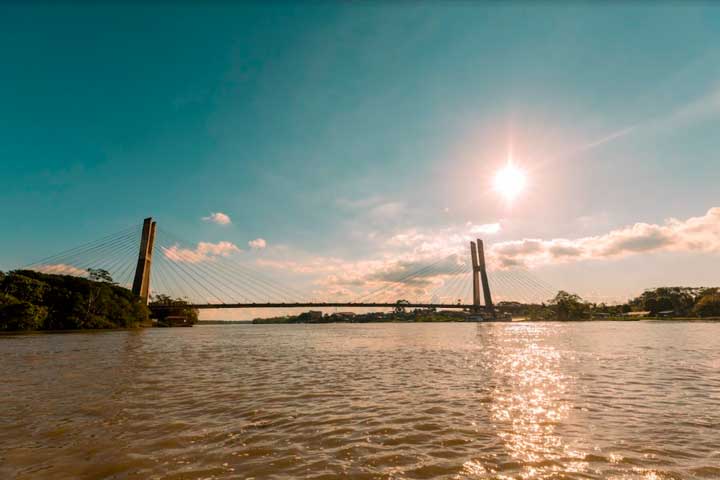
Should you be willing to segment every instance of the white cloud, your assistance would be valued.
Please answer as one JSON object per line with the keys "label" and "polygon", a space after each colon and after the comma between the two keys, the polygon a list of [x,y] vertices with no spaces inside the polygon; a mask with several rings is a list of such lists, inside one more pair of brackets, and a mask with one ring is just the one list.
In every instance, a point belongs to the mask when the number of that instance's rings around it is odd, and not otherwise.
{"label": "white cloud", "polygon": [[[396,299],[408,297],[417,298],[425,296],[444,282],[468,260],[458,255],[451,255],[443,260],[434,251],[407,251],[396,255],[387,253],[381,259],[351,261],[330,257],[309,257],[296,254],[293,259],[275,259],[261,258],[255,262],[263,268],[271,268],[313,277],[313,284],[317,287],[312,293],[320,298],[342,298],[357,300],[358,296],[371,292],[381,287],[387,287],[383,294]],[[433,267],[425,269],[433,263]]]}
{"label": "white cloud", "polygon": [[82,269],[66,264],[49,264],[45,265],[41,265],[33,268],[33,270],[43,273],[62,275],[83,276],[87,276],[88,273],[87,270]]}
{"label": "white cloud", "polygon": [[453,226],[437,229],[427,229],[411,228],[394,234],[385,241],[385,246],[409,249],[416,253],[433,253],[437,256],[444,256],[455,253],[464,248],[479,235],[498,234],[501,229],[500,223],[477,224],[468,221],[464,226]]}
{"label": "white cloud", "polygon": [[337,206],[344,210],[353,212],[353,215],[364,219],[364,221],[370,221],[374,223],[382,223],[394,220],[403,215],[407,214],[408,208],[404,202],[389,200],[379,196],[371,196],[353,200],[345,198],[336,199]]}
{"label": "white cloud", "polygon": [[[377,256],[373,259],[352,261],[333,257],[311,256],[296,252],[283,258],[273,256],[257,260],[257,264],[265,268],[283,270],[290,274],[307,275],[316,287],[315,294],[330,297],[332,293],[351,299],[384,286],[389,287],[388,298],[421,298],[451,280],[457,272],[468,272],[469,242],[477,237],[474,232],[491,232],[501,227],[490,223],[479,225],[468,224],[437,229],[407,229],[378,240]],[[613,259],[648,252],[665,252],[688,251],[720,253],[720,207],[710,209],[705,215],[681,220],[669,219],[659,224],[638,223],[600,235],[580,237],[573,239],[525,239],[501,242],[485,246],[490,269],[526,267],[600,259]],[[432,268],[406,279],[407,274],[417,271],[438,261]]]}
{"label": "white cloud", "polygon": [[469,231],[474,234],[495,234],[500,232],[501,228],[500,223],[492,223],[488,224],[475,225],[469,224],[470,226]]}
{"label": "white cloud", "polygon": [[203,242],[199,242],[195,249],[180,248],[177,244],[167,248],[161,247],[166,258],[178,262],[196,263],[211,260],[217,257],[226,257],[234,253],[242,252],[233,242],[221,241],[217,243]]}
{"label": "white cloud", "polygon": [[372,218],[379,220],[386,220],[394,218],[402,214],[405,210],[405,204],[400,202],[386,202],[375,206],[370,209],[369,213]]}
{"label": "white cloud", "polygon": [[220,212],[215,212],[210,215],[211,216],[203,217],[202,216],[202,220],[212,222],[221,225],[227,225],[231,223],[231,219],[227,214]]}
{"label": "white cloud", "polygon": [[256,250],[266,248],[267,244],[266,240],[262,238],[258,238],[248,242],[249,247]]}
{"label": "white cloud", "polygon": [[[308,256],[297,253],[291,258],[264,258],[256,260],[259,266],[315,277],[314,283],[318,288],[314,293],[320,295],[343,292],[347,298],[353,298],[381,287],[390,287],[391,293],[399,298],[405,295],[417,298],[436,288],[459,270],[460,266],[469,262],[469,242],[481,234],[498,233],[501,228],[499,223],[477,224],[469,223],[434,229],[408,228],[387,236],[373,232],[372,239],[378,243],[377,252],[380,258],[352,261],[332,257]],[[434,264],[432,268],[421,271],[430,264]],[[420,270],[417,275],[407,275]]]}
{"label": "white cloud", "polygon": [[585,237],[574,239],[526,239],[497,243],[491,246],[489,253],[495,265],[501,267],[524,266],[529,267],[553,263],[610,258],[618,258],[635,254],[654,252],[691,252],[720,253],[720,207],[714,207],[701,217],[693,217],[683,221],[671,218],[660,224],[639,223],[612,231],[602,235]]}

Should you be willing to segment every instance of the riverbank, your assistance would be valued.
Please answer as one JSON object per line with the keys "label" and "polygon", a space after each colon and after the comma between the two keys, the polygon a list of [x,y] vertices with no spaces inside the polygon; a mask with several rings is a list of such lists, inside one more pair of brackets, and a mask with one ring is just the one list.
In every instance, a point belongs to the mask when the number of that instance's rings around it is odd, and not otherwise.
{"label": "riverbank", "polygon": [[47,331],[133,328],[149,323],[149,309],[127,289],[116,285],[105,271],[96,271],[92,269],[88,271],[89,278],[67,275],[48,274],[27,270],[14,271],[0,277],[0,331],[22,331],[43,330]]}
{"label": "riverbank", "polygon": [[[339,316],[328,316],[311,322],[307,317],[301,319],[301,315],[296,316],[278,317],[263,319],[258,318],[248,322],[238,321],[215,321],[206,324],[235,324],[239,323],[252,324],[326,324],[349,323],[477,323],[508,322],[508,320],[480,320],[468,319],[468,314],[464,317],[458,316],[445,316],[441,314],[410,316],[400,316],[392,314],[367,314],[343,317]],[[540,323],[556,322],[571,323],[612,322],[633,322],[646,321],[669,322],[720,322],[720,317],[649,317],[611,316],[613,317],[591,318],[563,320],[546,318],[536,319],[525,317],[516,317],[509,321],[517,323],[523,322]]]}
{"label": "riverbank", "polygon": [[325,314],[319,311],[304,312],[298,315],[267,318],[257,318],[252,321],[253,324],[265,324],[326,323],[442,323],[476,321],[468,319],[474,316],[465,312],[450,312],[446,311],[434,312],[419,310],[408,312],[372,312],[366,313],[344,312]]}

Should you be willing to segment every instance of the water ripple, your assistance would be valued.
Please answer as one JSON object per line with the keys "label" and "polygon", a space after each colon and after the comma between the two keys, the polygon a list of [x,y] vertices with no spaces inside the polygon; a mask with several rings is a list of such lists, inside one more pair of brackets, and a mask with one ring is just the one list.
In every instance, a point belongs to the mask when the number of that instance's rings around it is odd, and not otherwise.
{"label": "water ripple", "polygon": [[597,323],[573,324],[424,324],[243,326],[70,334],[0,336],[0,399],[0,478],[254,479],[639,479],[720,479],[720,323]]}

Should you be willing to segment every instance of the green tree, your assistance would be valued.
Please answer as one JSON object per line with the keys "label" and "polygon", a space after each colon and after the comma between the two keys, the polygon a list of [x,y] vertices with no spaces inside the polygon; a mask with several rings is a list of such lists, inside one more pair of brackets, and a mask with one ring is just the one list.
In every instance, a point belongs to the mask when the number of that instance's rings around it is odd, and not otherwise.
{"label": "green tree", "polygon": [[3,295],[3,323],[0,328],[8,330],[27,329],[43,329],[48,330],[102,328],[127,328],[136,326],[148,319],[149,312],[146,306],[137,300],[129,290],[104,281],[98,282],[76,276],[44,274],[39,272],[25,270],[11,272],[0,280],[0,291]]}
{"label": "green tree", "polygon": [[[199,310],[189,307],[189,301],[179,298],[173,298],[167,295],[162,294],[158,294],[151,299],[149,306],[152,312],[152,316],[157,320],[159,325],[166,325],[168,317],[184,317],[189,324],[196,324],[198,320]],[[161,308],[152,308],[154,307],[163,307]]]}
{"label": "green tree", "polygon": [[567,320],[581,320],[589,317],[590,308],[588,304],[582,300],[580,296],[560,290],[554,298],[549,301],[549,304],[554,311],[558,320],[566,321]]}
{"label": "green tree", "polygon": [[691,314],[696,300],[702,293],[703,289],[684,287],[662,287],[654,289],[646,290],[638,297],[629,303],[639,309],[649,311],[651,315],[656,315],[660,312],[668,311],[672,311],[674,315],[682,316]]}
{"label": "green tree", "polygon": [[693,308],[693,313],[701,317],[720,317],[720,293],[714,292],[709,292],[701,297],[697,302]]}
{"label": "green tree", "polygon": [[106,270],[102,269],[98,269],[88,268],[87,270],[89,279],[92,281],[106,283],[114,284],[111,274]]}
{"label": "green tree", "polygon": [[29,275],[27,271],[16,271],[9,274],[4,277],[2,283],[2,291],[20,300],[34,304],[38,304],[42,303],[44,295],[48,286],[42,281]]}
{"label": "green tree", "polygon": [[411,303],[407,300],[401,299],[396,302],[396,306],[394,308],[394,313],[399,314],[407,313],[406,312],[406,306],[410,304]]}
{"label": "green tree", "polygon": [[13,296],[4,293],[0,293],[0,330],[11,331],[35,330],[41,327],[47,315],[47,309],[43,307],[34,305],[28,302],[20,300]]}

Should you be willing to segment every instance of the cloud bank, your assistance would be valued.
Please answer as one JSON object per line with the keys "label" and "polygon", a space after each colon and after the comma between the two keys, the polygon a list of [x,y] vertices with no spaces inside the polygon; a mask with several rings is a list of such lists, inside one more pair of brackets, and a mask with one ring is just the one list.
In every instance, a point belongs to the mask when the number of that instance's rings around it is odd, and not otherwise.
{"label": "cloud bank", "polygon": [[211,216],[203,217],[202,216],[202,220],[215,223],[221,225],[227,225],[231,223],[231,219],[227,214],[220,212],[215,212],[210,215]]}
{"label": "cloud bank", "polygon": [[496,223],[477,225],[473,225],[468,222],[469,232],[475,234],[495,234],[500,232],[501,228],[500,224]]}
{"label": "cloud bank", "polygon": [[87,270],[82,269],[66,264],[49,264],[45,265],[40,265],[32,269],[42,273],[62,275],[83,276],[87,276],[88,274]]}
{"label": "cloud bank", "polygon": [[[314,276],[315,295],[352,299],[381,287],[390,286],[397,298],[414,295],[420,297],[434,291],[445,282],[452,282],[455,276],[468,271],[468,241],[476,237],[468,233],[492,232],[500,227],[495,224],[476,225],[470,224],[463,227],[451,227],[440,229],[410,229],[395,234],[385,239],[378,251],[380,258],[354,261],[329,257],[294,255],[293,260],[265,258],[256,260],[259,266]],[[704,215],[680,220],[671,218],[659,224],[639,223],[616,229],[600,235],[575,238],[540,239],[534,238],[498,242],[486,247],[490,270],[504,270],[583,261],[617,259],[646,253],[681,252],[720,253],[720,207],[714,207]],[[409,278],[405,276],[432,264],[433,267]]]}
{"label": "cloud bank", "polygon": [[258,238],[248,242],[249,247],[252,249],[257,250],[266,248],[267,244],[266,240],[262,238]]}
{"label": "cloud bank", "polygon": [[690,218],[684,221],[671,218],[660,224],[637,223],[602,235],[570,239],[526,239],[502,242],[492,245],[489,252],[491,259],[497,267],[504,268],[517,266],[530,267],[575,261],[620,258],[635,254],[661,252],[691,252],[720,253],[720,207],[713,207],[703,216]]}
{"label": "cloud bank", "polygon": [[197,263],[212,260],[218,257],[227,257],[234,253],[241,252],[241,249],[231,242],[225,241],[221,241],[217,243],[203,242],[199,242],[195,249],[182,248],[176,244],[168,248],[162,247],[164,256],[170,260],[177,262]]}

